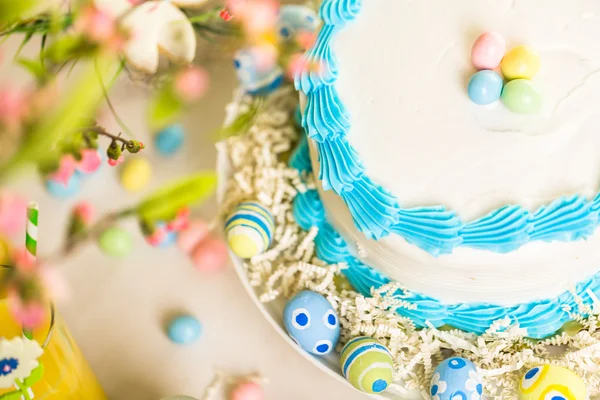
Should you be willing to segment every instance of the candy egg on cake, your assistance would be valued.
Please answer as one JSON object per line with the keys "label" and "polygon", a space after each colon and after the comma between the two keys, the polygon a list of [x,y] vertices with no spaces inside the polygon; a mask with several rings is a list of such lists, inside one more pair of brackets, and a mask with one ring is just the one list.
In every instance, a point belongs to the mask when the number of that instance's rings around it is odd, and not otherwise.
{"label": "candy egg on cake", "polygon": [[247,48],[239,50],[234,57],[234,65],[240,84],[246,92],[252,95],[265,95],[280,87],[283,82],[283,71],[275,61],[268,60],[270,51],[268,47]]}
{"label": "candy egg on cake", "polygon": [[329,354],[334,348],[339,340],[340,330],[339,319],[335,311],[327,299],[323,296],[317,293],[310,291],[302,291],[288,301],[284,309],[284,325],[288,334],[302,349],[312,354],[319,355]]}
{"label": "candy egg on cake", "polygon": [[433,400],[463,400],[480,399],[483,392],[483,387],[475,365],[469,360],[459,357],[452,357],[441,362],[436,368],[433,375],[430,386],[430,394]]}
{"label": "candy egg on cake", "polygon": [[300,33],[314,33],[320,24],[317,13],[311,8],[300,5],[284,5],[280,8],[277,26],[280,39],[286,41],[292,39]]}
{"label": "candy egg on cake", "polygon": [[519,400],[536,400],[540,399],[545,400],[584,400],[588,398],[588,394],[586,386],[579,376],[570,370],[556,365],[546,364],[547,365],[537,366],[527,371],[522,377],[519,383]]}
{"label": "candy egg on cake", "polygon": [[358,337],[348,342],[344,347],[341,353],[340,366],[343,374],[350,383],[357,389],[363,392],[371,394],[380,393],[386,390],[393,379],[394,364],[391,354],[387,348],[376,340],[369,337]]}
{"label": "candy egg on cake", "polygon": [[226,220],[225,225],[225,234],[230,248],[236,255],[242,258],[247,259],[262,253],[268,249],[272,241],[274,231],[275,223],[274,219],[269,210],[256,201],[250,201],[242,203],[236,207],[234,209]]}

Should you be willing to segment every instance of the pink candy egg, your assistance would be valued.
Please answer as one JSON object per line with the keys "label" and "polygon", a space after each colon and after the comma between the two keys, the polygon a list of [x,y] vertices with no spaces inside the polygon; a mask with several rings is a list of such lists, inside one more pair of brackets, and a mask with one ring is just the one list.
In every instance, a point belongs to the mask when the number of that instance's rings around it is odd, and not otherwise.
{"label": "pink candy egg", "polygon": [[209,230],[208,225],[204,221],[196,220],[189,223],[188,227],[179,233],[178,240],[178,246],[183,252],[187,253],[191,253],[198,243],[204,239],[208,236]]}
{"label": "pink candy egg", "polygon": [[493,70],[499,66],[506,51],[506,41],[501,35],[495,32],[486,32],[477,38],[473,46],[471,54],[471,59],[474,66],[479,70],[487,70],[485,69]]}
{"label": "pink candy egg", "polygon": [[250,382],[244,382],[236,386],[232,392],[229,400],[264,400],[264,395],[262,387],[257,383],[248,381]]}
{"label": "pink candy egg", "polygon": [[204,272],[212,272],[220,270],[225,264],[227,260],[227,247],[223,241],[212,237],[208,237],[199,243],[195,249],[193,250],[192,259],[197,269]]}

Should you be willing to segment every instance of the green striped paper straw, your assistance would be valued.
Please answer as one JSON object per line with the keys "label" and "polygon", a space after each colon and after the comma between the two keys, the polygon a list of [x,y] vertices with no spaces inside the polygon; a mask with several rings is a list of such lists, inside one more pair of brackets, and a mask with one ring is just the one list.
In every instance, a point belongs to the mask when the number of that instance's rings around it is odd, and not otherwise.
{"label": "green striped paper straw", "polygon": [[36,261],[37,253],[38,227],[38,215],[39,207],[36,202],[29,202],[27,209],[27,217],[26,240],[26,248],[29,259],[29,261],[34,262]]}

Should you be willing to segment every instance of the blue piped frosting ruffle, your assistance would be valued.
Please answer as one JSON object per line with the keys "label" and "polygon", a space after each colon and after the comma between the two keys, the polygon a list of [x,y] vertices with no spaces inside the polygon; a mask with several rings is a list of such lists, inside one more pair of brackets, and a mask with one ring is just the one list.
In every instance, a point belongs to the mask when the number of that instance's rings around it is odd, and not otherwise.
{"label": "blue piped frosting ruffle", "polygon": [[347,135],[351,126],[349,113],[338,94],[334,84],[338,80],[339,65],[331,46],[337,32],[357,17],[361,9],[362,0],[323,0],[320,12],[324,24],[314,46],[304,56],[307,67],[295,76],[295,87],[306,94],[307,102],[302,123],[308,136],[318,143],[320,167],[319,177],[325,190],[332,190],[342,198],[350,211],[356,227],[368,237],[376,240],[393,233],[435,256],[450,253],[457,247],[462,246],[503,253],[513,251],[530,241],[570,241],[588,238],[599,226],[600,194],[590,201],[580,196],[562,197],[532,213],[518,205],[507,205],[471,222],[462,221],[455,213],[441,206],[402,209],[397,198],[380,185],[373,182],[365,173],[365,169],[356,149],[348,142]]}

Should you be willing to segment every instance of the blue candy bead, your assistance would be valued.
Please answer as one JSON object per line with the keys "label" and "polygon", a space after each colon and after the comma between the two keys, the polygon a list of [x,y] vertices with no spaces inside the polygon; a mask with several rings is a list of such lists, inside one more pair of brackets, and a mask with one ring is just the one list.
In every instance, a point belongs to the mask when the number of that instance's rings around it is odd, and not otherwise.
{"label": "blue candy bead", "polygon": [[319,355],[329,354],[335,347],[338,342],[340,334],[340,330],[339,319],[335,311],[326,298],[317,293],[309,291],[303,291],[288,301],[284,309],[284,325],[288,333],[295,342],[304,350],[312,354]]}
{"label": "blue candy bead", "polygon": [[499,100],[502,92],[503,84],[503,79],[497,72],[489,70],[485,70],[477,72],[473,75],[468,85],[468,94],[470,99],[475,103],[479,105],[489,105]]}
{"label": "blue candy bead", "polygon": [[200,337],[202,329],[200,322],[195,318],[188,315],[180,316],[173,319],[169,324],[167,331],[168,336],[171,341],[175,343],[184,345],[193,343],[195,341]]}
{"label": "blue candy bead", "polygon": [[184,142],[185,134],[183,126],[180,124],[175,124],[166,127],[154,136],[154,144],[160,154],[167,156],[172,155],[176,153],[182,146]]}
{"label": "blue candy bead", "polygon": [[66,186],[59,182],[49,179],[46,182],[46,188],[49,193],[54,197],[65,199],[75,195],[80,191],[81,183],[81,177],[79,173],[75,172],[69,179]]}

